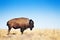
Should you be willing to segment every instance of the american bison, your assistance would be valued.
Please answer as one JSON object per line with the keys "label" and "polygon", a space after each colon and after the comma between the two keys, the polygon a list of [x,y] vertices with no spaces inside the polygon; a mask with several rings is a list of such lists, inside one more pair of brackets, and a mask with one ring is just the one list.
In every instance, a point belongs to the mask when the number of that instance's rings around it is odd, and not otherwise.
{"label": "american bison", "polygon": [[32,30],[34,26],[34,21],[31,19],[23,17],[19,18],[16,18],[12,19],[7,22],[8,30],[8,35],[10,32],[11,28],[18,29],[19,27],[22,35],[23,33],[23,31],[28,28],[30,28],[30,30]]}

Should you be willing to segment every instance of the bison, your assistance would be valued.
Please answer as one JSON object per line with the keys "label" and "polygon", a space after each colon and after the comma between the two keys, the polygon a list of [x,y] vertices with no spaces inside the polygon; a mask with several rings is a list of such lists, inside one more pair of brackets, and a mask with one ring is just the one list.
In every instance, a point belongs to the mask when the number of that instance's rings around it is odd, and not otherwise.
{"label": "bison", "polygon": [[30,30],[32,30],[34,26],[34,21],[31,19],[23,17],[19,18],[16,18],[12,19],[7,22],[8,30],[8,35],[10,32],[11,28],[18,29],[19,27],[22,35],[23,33],[23,31],[28,28],[30,28]]}

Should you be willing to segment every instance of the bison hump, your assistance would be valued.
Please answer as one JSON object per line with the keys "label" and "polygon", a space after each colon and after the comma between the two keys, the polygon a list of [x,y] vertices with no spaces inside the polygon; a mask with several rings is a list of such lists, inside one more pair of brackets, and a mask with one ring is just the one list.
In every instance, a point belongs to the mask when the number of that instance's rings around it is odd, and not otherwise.
{"label": "bison hump", "polygon": [[20,25],[29,25],[29,20],[25,19],[20,19],[14,22],[18,23]]}

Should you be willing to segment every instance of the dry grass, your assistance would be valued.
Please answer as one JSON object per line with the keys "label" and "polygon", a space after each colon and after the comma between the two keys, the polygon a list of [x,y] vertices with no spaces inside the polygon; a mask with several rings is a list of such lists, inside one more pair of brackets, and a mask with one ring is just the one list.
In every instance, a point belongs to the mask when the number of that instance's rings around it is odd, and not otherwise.
{"label": "dry grass", "polygon": [[13,28],[8,36],[7,34],[7,30],[2,30],[4,29],[0,30],[0,40],[60,40],[60,30],[51,30],[47,29],[43,30],[36,30],[38,29],[31,31],[29,29],[24,31],[24,34],[22,36],[21,33],[19,30],[13,30]]}

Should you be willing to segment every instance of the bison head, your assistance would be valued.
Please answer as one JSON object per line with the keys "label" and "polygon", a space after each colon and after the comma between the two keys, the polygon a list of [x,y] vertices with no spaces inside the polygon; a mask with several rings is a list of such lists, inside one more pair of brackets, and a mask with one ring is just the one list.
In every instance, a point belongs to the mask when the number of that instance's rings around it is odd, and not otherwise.
{"label": "bison head", "polygon": [[30,24],[29,28],[30,26],[30,30],[32,30],[34,26],[34,22],[31,18],[29,21],[29,26]]}

